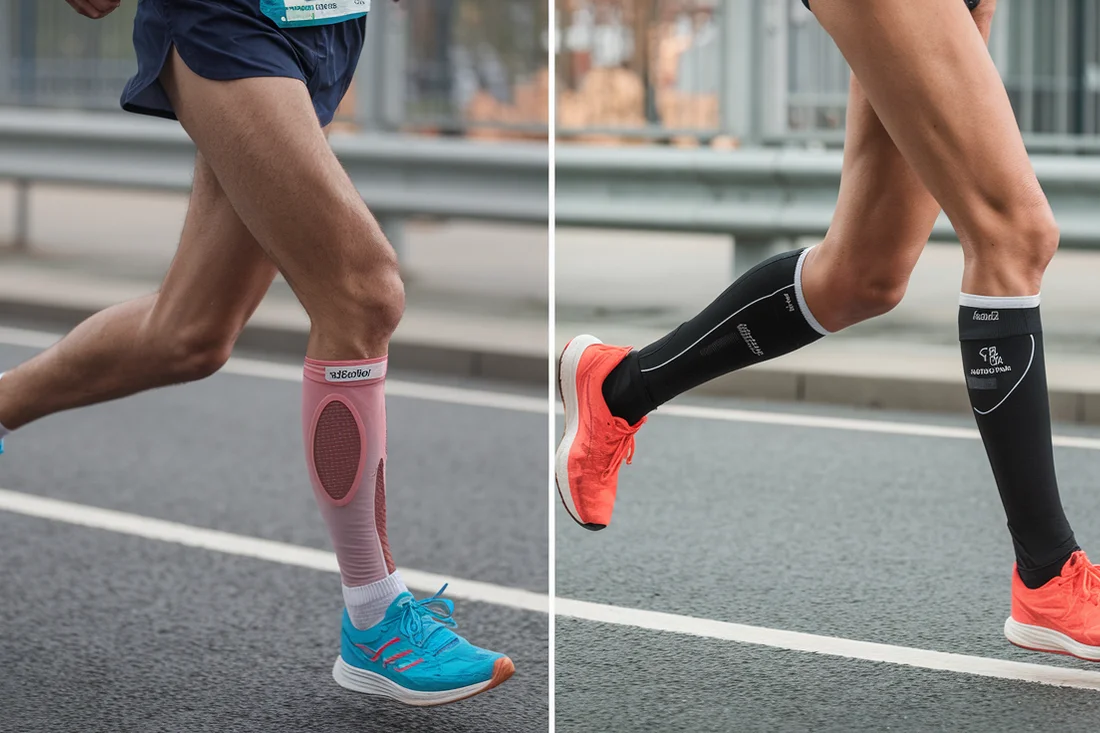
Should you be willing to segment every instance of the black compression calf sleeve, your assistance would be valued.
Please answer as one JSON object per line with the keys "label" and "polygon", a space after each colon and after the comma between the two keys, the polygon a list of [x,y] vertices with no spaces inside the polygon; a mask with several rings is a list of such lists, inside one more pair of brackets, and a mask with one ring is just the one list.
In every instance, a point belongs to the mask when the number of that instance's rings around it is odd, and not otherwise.
{"label": "black compression calf sleeve", "polygon": [[729,372],[789,353],[817,340],[827,333],[813,317],[805,303],[801,288],[801,270],[807,249],[776,256],[758,265],[742,276],[700,314],[655,343],[629,355],[607,378],[602,389],[611,413],[633,424],[660,405],[688,390]]}
{"label": "black compression calf sleeve", "polygon": [[1038,296],[1027,298],[989,298],[964,294],[961,298],[959,324],[962,353],[969,396],[1005,510],[1016,553],[1018,571],[1026,586],[1036,588],[1059,575],[1064,563],[1077,548],[1074,535],[1062,508],[1055,473],[1051,433],[1051,424]]}

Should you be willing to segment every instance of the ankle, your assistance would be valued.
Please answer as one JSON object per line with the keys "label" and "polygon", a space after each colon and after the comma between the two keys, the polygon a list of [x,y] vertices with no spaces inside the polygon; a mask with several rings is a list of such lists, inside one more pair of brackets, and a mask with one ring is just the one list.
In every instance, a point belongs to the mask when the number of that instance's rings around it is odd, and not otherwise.
{"label": "ankle", "polygon": [[1081,550],[1072,535],[1062,546],[1049,556],[1037,562],[1017,548],[1017,572],[1021,580],[1027,588],[1034,590],[1039,588],[1061,575],[1063,569],[1074,553]]}
{"label": "ankle", "polygon": [[343,585],[342,590],[346,608],[353,625],[361,631],[373,626],[381,621],[395,598],[408,591],[398,571],[396,570],[385,578],[365,585],[353,586]]}
{"label": "ankle", "polygon": [[602,386],[602,394],[611,414],[626,421],[629,425],[634,426],[656,408],[654,401],[646,388],[639,366],[639,352],[631,351],[606,377]]}

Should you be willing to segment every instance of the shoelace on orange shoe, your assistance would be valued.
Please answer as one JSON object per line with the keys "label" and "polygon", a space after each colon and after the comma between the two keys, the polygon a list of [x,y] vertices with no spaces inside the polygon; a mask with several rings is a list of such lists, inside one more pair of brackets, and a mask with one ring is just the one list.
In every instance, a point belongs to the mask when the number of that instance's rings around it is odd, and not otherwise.
{"label": "shoelace on orange shoe", "polygon": [[635,425],[624,428],[621,421],[613,421],[611,429],[619,433],[618,443],[612,453],[607,467],[601,477],[605,480],[615,473],[624,461],[628,465],[632,464],[635,450],[635,434],[646,421],[645,417]]}
{"label": "shoelace on orange shoe", "polygon": [[1081,591],[1088,600],[1096,605],[1100,605],[1100,568],[1090,563],[1083,563],[1084,567],[1081,573],[1082,577]]}
{"label": "shoelace on orange shoe", "polygon": [[[1100,605],[1100,568],[1090,563],[1078,561],[1074,570],[1074,574],[1066,581],[1074,582],[1081,598],[1095,605]],[[1076,582],[1079,577],[1080,581]]]}

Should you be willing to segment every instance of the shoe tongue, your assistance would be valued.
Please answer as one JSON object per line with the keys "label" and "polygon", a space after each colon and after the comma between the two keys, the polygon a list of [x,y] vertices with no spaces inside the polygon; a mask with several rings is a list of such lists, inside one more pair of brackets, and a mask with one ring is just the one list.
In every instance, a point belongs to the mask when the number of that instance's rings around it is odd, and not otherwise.
{"label": "shoe tongue", "polygon": [[398,614],[402,613],[406,605],[414,600],[414,596],[410,593],[406,591],[399,594],[391,603],[387,611],[387,616]]}

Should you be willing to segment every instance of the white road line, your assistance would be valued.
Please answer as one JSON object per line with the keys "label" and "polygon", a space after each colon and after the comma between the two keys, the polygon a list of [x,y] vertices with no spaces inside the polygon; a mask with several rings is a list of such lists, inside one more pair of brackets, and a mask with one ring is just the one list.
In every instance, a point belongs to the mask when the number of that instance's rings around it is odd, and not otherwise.
{"label": "white road line", "polygon": [[[1100,672],[1056,667],[948,653],[717,621],[638,609],[630,609],[558,597],[555,612],[561,617],[817,654],[988,677],[1094,690],[1100,690]],[[0,489],[0,511],[45,519],[226,554],[333,573],[338,571],[334,555],[329,552],[202,528]],[[550,609],[547,595],[475,581],[452,579],[432,573],[401,569],[408,586],[431,593],[449,581],[449,597],[545,614]]]}
{"label": "white road line", "polygon": [[[273,541],[249,537],[126,513],[15,492],[0,489],[0,510],[23,515],[227,554],[333,573],[339,572],[335,556],[330,552]],[[450,578],[442,575],[402,568],[400,573],[408,586],[426,592],[434,592],[449,582],[447,595],[452,598],[492,604],[521,610],[545,613],[549,611],[548,597],[543,594],[476,581]]]}
{"label": "white road line", "polygon": [[[547,415],[547,400],[543,398],[488,391],[411,382],[389,379],[386,390],[388,396],[432,401],[451,404],[489,408]],[[302,367],[266,361],[233,357],[220,373],[292,382],[302,382]],[[60,339],[61,335],[42,332],[0,327],[0,344],[40,349],[48,348]]]}
{"label": "white road line", "polygon": [[780,649],[979,676],[1093,690],[1100,690],[1100,672],[964,655],[752,626],[643,610],[622,608],[587,602],[558,598],[556,604],[556,615],[590,621],[729,641]]}
{"label": "white road line", "polygon": [[[679,417],[731,422],[776,425],[911,436],[974,440],[981,440],[979,432],[975,429],[925,424],[797,414],[714,408],[686,405],[667,405],[660,408],[659,414]],[[1100,450],[1100,439],[1072,436],[1054,435],[1053,442],[1054,446],[1092,450]]]}
{"label": "white road line", "polygon": [[[386,384],[387,397],[399,397],[468,406],[482,407],[546,415],[547,411],[547,402],[545,397],[530,397],[505,393],[387,379]],[[302,367],[264,361],[233,357],[220,373],[295,382],[302,382]]]}

